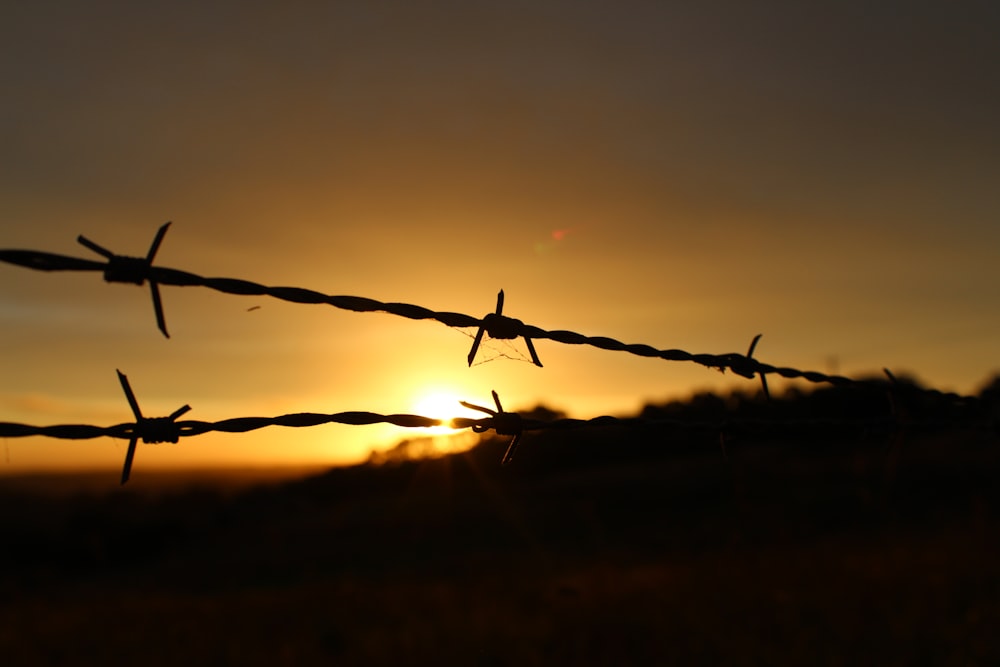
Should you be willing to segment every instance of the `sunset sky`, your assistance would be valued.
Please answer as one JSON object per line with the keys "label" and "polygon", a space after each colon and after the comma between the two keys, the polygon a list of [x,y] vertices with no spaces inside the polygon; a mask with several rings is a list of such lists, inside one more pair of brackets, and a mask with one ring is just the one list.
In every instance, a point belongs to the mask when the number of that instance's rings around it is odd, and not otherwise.
{"label": "sunset sky", "polygon": [[[996,2],[742,2],[300,2],[76,2],[8,3],[0,13],[0,245],[99,259],[75,240],[79,233],[120,254],[144,255],[159,225],[172,220],[156,264],[209,276],[232,277],[483,316],[505,289],[505,313],[534,325],[695,352],[743,352],[755,334],[764,333],[756,356],[771,364],[857,376],[892,368],[940,389],[971,393],[1000,368],[1000,9]],[[162,416],[190,403],[185,419],[212,420],[305,411],[413,412],[433,393],[490,405],[494,388],[510,410],[546,404],[577,417],[632,413],[642,405],[703,390],[754,384],[696,366],[537,340],[543,368],[504,358],[467,368],[473,332],[394,317],[220,294],[203,288],[161,288],[171,340],[157,332],[147,287],[105,284],[98,273],[42,273],[0,263],[0,422],[114,424],[132,420],[114,369],[127,373],[146,416]],[[138,451],[134,474],[160,466],[352,462],[415,432],[391,427],[330,426],[298,430],[272,428],[245,435],[205,435]],[[126,444],[109,438],[77,442],[12,437],[1,444],[0,475],[41,468],[120,466]]]}

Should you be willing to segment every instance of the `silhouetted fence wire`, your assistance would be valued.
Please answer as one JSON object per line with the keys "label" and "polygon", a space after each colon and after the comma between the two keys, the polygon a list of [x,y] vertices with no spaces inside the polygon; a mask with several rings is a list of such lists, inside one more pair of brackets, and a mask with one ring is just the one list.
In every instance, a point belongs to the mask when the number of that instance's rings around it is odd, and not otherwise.
{"label": "silhouetted fence wire", "polygon": [[[381,301],[357,296],[334,296],[299,287],[271,287],[245,280],[226,278],[208,278],[184,271],[151,265],[170,223],[161,226],[145,258],[118,256],[81,235],[77,241],[107,259],[102,262],[31,250],[0,250],[0,260],[40,271],[102,271],[106,281],[141,285],[149,282],[158,328],[168,337],[158,285],[201,286],[234,295],[265,295],[293,303],[324,304],[355,312],[383,312],[415,320],[432,319],[453,328],[477,327],[467,362],[472,365],[485,334],[498,340],[525,339],[532,362],[542,367],[532,339],[546,339],[569,345],[583,345],[671,361],[686,361],[760,381],[765,396],[770,399],[767,374],[857,389],[875,389],[885,397],[885,411],[859,418],[846,415],[818,418],[720,418],[708,420],[601,416],[588,419],[563,418],[542,420],[503,410],[496,391],[492,395],[496,410],[464,402],[463,406],[484,413],[484,417],[445,420],[412,414],[384,414],[362,411],[332,413],[294,413],[271,417],[242,417],[213,422],[178,419],[190,409],[186,404],[166,417],[145,418],[124,374],[118,372],[120,382],[136,421],[103,427],[83,424],[40,426],[0,422],[0,438],[36,436],[74,440],[108,437],[130,440],[122,475],[122,484],[128,480],[137,443],[178,442],[180,438],[212,432],[243,433],[271,426],[309,427],[335,423],[350,425],[390,424],[406,428],[426,428],[445,425],[481,433],[489,431],[512,438],[501,463],[511,462],[523,432],[611,426],[647,426],[718,432],[724,444],[726,431],[736,429],[850,426],[902,430],[911,426],[978,423],[996,431],[996,415],[984,415],[978,398],[902,383],[886,368],[886,379],[857,379],[766,364],[752,357],[761,335],[754,336],[746,353],[696,354],[677,349],[660,349],[644,344],[627,344],[609,337],[585,335],[571,331],[542,329],[503,314],[504,292],[498,294],[495,310],[480,318],[459,313],[434,311],[417,305]],[[915,395],[946,408],[939,417],[926,413],[917,417],[905,403]]]}
{"label": "silhouetted fence wire", "polygon": [[[717,354],[693,353],[678,349],[661,349],[645,344],[629,344],[606,336],[590,336],[567,330],[546,330],[502,314],[505,293],[500,290],[495,311],[480,318],[460,313],[433,310],[413,304],[380,301],[364,297],[326,294],[309,289],[296,287],[273,287],[242,279],[203,277],[186,271],[154,266],[152,262],[169,226],[169,222],[160,227],[145,258],[117,255],[81,235],[77,241],[107,259],[103,262],[32,250],[0,249],[0,261],[41,271],[101,271],[106,281],[141,285],[149,281],[158,327],[168,337],[158,285],[199,286],[234,295],[268,296],[289,302],[305,304],[327,304],[336,308],[356,312],[383,312],[414,320],[433,320],[454,328],[472,327],[478,330],[467,360],[472,365],[484,333],[495,339],[508,340],[524,337],[534,364],[542,366],[531,340],[545,339],[569,345],[586,345],[605,350],[625,352],[639,356],[681,362],[692,362],[708,368],[731,372],[749,379],[760,379],[764,392],[768,394],[767,375],[773,374],[788,379],[799,379],[814,383],[825,383],[840,387],[870,385],[871,381],[771,365],[755,359],[753,355],[760,333],[752,340],[747,354],[735,353]],[[967,400],[971,398],[927,388],[928,393],[953,400]]]}
{"label": "silhouetted fence wire", "polygon": [[190,437],[211,432],[244,433],[272,426],[303,428],[336,423],[357,426],[384,423],[406,428],[425,428],[445,426],[458,430],[469,429],[480,434],[490,431],[512,438],[501,461],[504,466],[511,462],[523,434],[529,431],[578,429],[592,427],[667,427],[674,430],[717,432],[724,446],[726,433],[734,429],[820,427],[848,426],[867,429],[876,428],[899,431],[916,426],[975,425],[996,429],[987,416],[977,411],[942,417],[926,416],[915,419],[901,403],[898,389],[892,389],[887,397],[884,413],[858,418],[843,415],[831,418],[785,419],[750,418],[737,419],[725,418],[706,420],[602,416],[586,419],[567,418],[539,419],[504,410],[496,391],[492,392],[496,410],[462,401],[464,407],[489,415],[481,418],[460,417],[443,419],[405,413],[383,414],[366,411],[351,411],[328,414],[307,412],[286,414],[274,417],[241,417],[212,422],[177,419],[191,409],[186,404],[166,417],[148,418],[143,415],[126,376],[118,370],[119,379],[136,421],[107,426],[76,424],[38,426],[0,421],[0,438],[39,436],[59,439],[80,440],[108,437],[130,440],[121,478],[122,485],[128,481],[137,444],[140,439],[146,444],[177,443],[181,437]]}

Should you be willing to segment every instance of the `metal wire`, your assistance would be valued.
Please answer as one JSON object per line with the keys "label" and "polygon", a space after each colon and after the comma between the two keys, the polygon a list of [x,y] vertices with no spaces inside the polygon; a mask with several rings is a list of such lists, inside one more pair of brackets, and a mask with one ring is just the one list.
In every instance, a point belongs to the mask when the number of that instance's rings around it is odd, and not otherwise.
{"label": "metal wire", "polygon": [[[747,354],[735,353],[717,354],[693,353],[678,349],[660,349],[647,344],[626,343],[607,336],[591,336],[568,330],[548,330],[502,315],[503,291],[498,295],[496,310],[481,318],[448,311],[435,311],[422,306],[395,302],[384,302],[364,297],[326,294],[301,287],[268,286],[248,280],[202,276],[182,270],[152,266],[152,260],[168,224],[160,228],[147,256],[143,258],[130,258],[116,255],[81,236],[80,242],[109,259],[102,262],[31,250],[0,249],[0,261],[41,271],[101,271],[107,281],[137,283],[147,280],[151,283],[158,324],[165,335],[167,331],[156,285],[199,286],[234,295],[269,296],[283,301],[305,304],[326,304],[339,309],[356,312],[382,312],[414,320],[433,320],[454,328],[472,327],[479,329],[467,359],[471,366],[484,332],[501,339],[525,338],[534,364],[542,366],[531,340],[545,339],[568,345],[584,345],[611,351],[625,352],[633,355],[679,362],[689,362],[750,378],[759,378],[767,394],[766,376],[773,374],[788,379],[798,379],[813,383],[824,383],[839,387],[872,385],[873,381],[773,365],[759,361],[752,356],[760,334],[753,339]],[[962,401],[972,398],[928,388],[927,392],[938,397]],[[123,277],[116,269],[122,265],[131,268]]]}
{"label": "metal wire", "polygon": [[[789,420],[756,419],[704,421],[602,416],[589,419],[538,420],[504,410],[495,390],[492,394],[496,410],[462,401],[463,405],[488,415],[480,419],[460,418],[445,420],[410,414],[382,414],[364,411],[332,413],[295,413],[272,417],[243,417],[214,422],[177,419],[191,409],[186,404],[166,417],[145,418],[124,374],[117,374],[136,421],[103,427],[83,424],[40,426],[0,422],[0,437],[39,436],[75,440],[109,437],[130,440],[121,480],[128,481],[137,443],[178,442],[180,438],[212,432],[243,433],[271,426],[308,427],[334,423],[357,425],[385,423],[407,428],[426,428],[447,424],[456,429],[469,428],[478,433],[489,431],[512,438],[501,463],[510,463],[524,432],[610,426],[654,426],[719,432],[725,452],[725,432],[731,428],[816,427],[848,425],[896,429],[918,425],[904,407],[904,397],[916,394],[951,407],[974,408],[961,413],[965,423],[980,419],[979,398],[904,385],[886,368],[886,380],[864,380],[770,365],[752,358],[761,335],[754,336],[746,354],[696,354],[677,349],[660,349],[644,344],[628,344],[609,337],[590,336],[567,330],[546,330],[503,315],[504,291],[498,293],[495,310],[482,318],[451,312],[441,312],[411,304],[379,301],[369,298],[326,294],[300,287],[273,287],[241,279],[204,277],[184,271],[153,266],[153,260],[170,223],[159,228],[146,256],[140,258],[117,255],[81,235],[77,241],[107,260],[102,262],[30,250],[0,250],[0,261],[41,271],[102,271],[105,281],[149,285],[158,327],[168,337],[158,285],[200,286],[235,295],[265,295],[292,303],[323,304],[354,312],[383,312],[415,320],[432,319],[453,328],[474,327],[478,328],[467,358],[471,366],[485,334],[502,341],[523,337],[535,366],[543,366],[531,340],[546,339],[569,345],[583,345],[645,357],[692,362],[752,379],[759,378],[765,397],[770,398],[766,376],[770,374],[840,387],[873,388],[888,395],[887,414],[853,420],[843,416],[831,419]],[[957,420],[953,417],[942,422],[952,426]],[[926,419],[921,424],[935,423]]]}
{"label": "metal wire", "polygon": [[523,434],[528,431],[572,429],[613,426],[652,426],[691,431],[713,431],[719,433],[724,455],[726,434],[734,428],[743,429],[810,427],[856,426],[868,429],[875,427],[903,432],[904,427],[911,428],[916,425],[967,424],[984,421],[978,411],[965,411],[960,418],[914,421],[900,407],[901,385],[892,384],[887,403],[887,413],[860,419],[845,418],[796,420],[752,419],[723,419],[711,421],[602,416],[586,419],[569,418],[540,420],[504,410],[497,392],[491,392],[496,410],[462,401],[462,405],[489,415],[480,419],[458,418],[446,420],[411,414],[382,414],[364,411],[330,413],[294,413],[273,417],[242,417],[213,422],[190,420],[176,421],[191,408],[186,404],[166,417],[148,418],[143,415],[126,376],[118,370],[119,380],[136,420],[107,427],[82,424],[36,426],[17,423],[0,422],[0,438],[38,436],[74,440],[110,437],[130,440],[121,476],[122,485],[129,480],[138,441],[150,444],[169,442],[210,432],[243,433],[271,426],[308,427],[334,423],[357,425],[385,423],[407,428],[427,428],[446,424],[456,429],[470,429],[477,433],[493,431],[502,436],[513,436],[501,461],[502,466],[511,463]]}
{"label": "metal wire", "polygon": [[[181,439],[211,432],[244,433],[272,426],[302,428],[336,423],[357,426],[384,423],[406,428],[423,428],[446,426],[456,429],[472,429],[477,432],[493,431],[500,435],[514,435],[527,431],[568,430],[597,427],[667,427],[680,429],[716,431],[729,428],[782,428],[840,426],[880,426],[889,427],[900,424],[900,420],[890,414],[867,418],[852,419],[848,417],[805,419],[744,419],[696,420],[601,416],[586,419],[566,418],[543,420],[526,417],[516,412],[504,412],[481,418],[458,417],[449,420],[405,413],[383,414],[365,411],[350,411],[329,414],[317,413],[293,413],[272,417],[241,417],[212,422],[193,420],[175,421],[176,433]],[[109,437],[120,439],[143,438],[146,432],[140,422],[122,423],[110,426],[75,424],[40,426],[0,421],[0,437],[23,437],[38,436],[70,440],[81,440]],[[908,426],[949,425],[976,422],[965,420],[915,420],[904,423]]]}

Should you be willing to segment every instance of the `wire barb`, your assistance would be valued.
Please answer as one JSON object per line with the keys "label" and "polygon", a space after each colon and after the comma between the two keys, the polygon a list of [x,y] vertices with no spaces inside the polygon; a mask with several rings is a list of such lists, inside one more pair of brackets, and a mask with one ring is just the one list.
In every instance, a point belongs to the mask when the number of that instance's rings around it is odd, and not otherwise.
{"label": "wire barb", "polygon": [[501,288],[498,294],[495,312],[489,313],[482,319],[468,356],[468,366],[472,365],[482,341],[483,334],[488,333],[493,339],[511,340],[523,336],[533,363],[539,367],[543,366],[539,359],[531,339],[525,332],[525,325],[521,320],[504,316],[502,312],[504,303],[504,292]]}
{"label": "wire barb", "polygon": [[145,444],[172,443],[178,443],[181,433],[180,428],[176,420],[191,409],[189,405],[185,405],[176,410],[167,417],[149,418],[144,417],[133,392],[127,377],[121,371],[116,369],[120,383],[136,420],[132,426],[130,439],[122,473],[121,482],[123,486],[129,479],[137,444],[140,437]]}
{"label": "wire barb", "polygon": [[752,358],[753,354],[762,334],[758,333],[752,340],[747,351],[746,355],[733,354],[727,355],[725,366],[723,368],[727,367],[735,373],[745,378],[752,379],[759,375],[765,397],[770,401],[770,395],[763,364]]}
{"label": "wire barb", "polygon": [[109,260],[104,269],[104,281],[111,283],[127,283],[141,286],[148,280],[150,285],[152,300],[158,327],[165,337],[170,338],[167,329],[157,282],[153,276],[152,263],[166,233],[172,222],[168,221],[159,228],[146,256],[141,258],[117,255],[82,235],[78,236],[77,242]]}
{"label": "wire barb", "polygon": [[491,418],[485,423],[474,424],[471,428],[474,432],[481,433],[492,428],[498,435],[513,436],[501,461],[501,465],[508,465],[512,460],[524,430],[524,421],[517,412],[505,412],[496,391],[492,390],[492,395],[496,407],[495,411],[491,409],[466,402],[460,400],[460,404],[467,408],[489,414]]}

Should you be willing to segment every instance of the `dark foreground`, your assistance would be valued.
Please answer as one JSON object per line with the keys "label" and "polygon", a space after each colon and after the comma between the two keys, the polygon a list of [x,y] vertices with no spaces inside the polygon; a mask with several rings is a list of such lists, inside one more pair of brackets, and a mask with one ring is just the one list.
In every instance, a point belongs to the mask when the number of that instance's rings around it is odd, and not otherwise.
{"label": "dark foreground", "polygon": [[711,439],[651,447],[613,431],[586,435],[566,434],[545,448],[528,436],[513,466],[498,466],[505,442],[485,442],[472,452],[439,460],[335,470],[303,480],[226,493],[205,486],[155,495],[128,489],[54,497],[0,487],[0,654],[3,664],[260,665],[606,665],[619,664],[1000,665],[1000,442],[990,433],[961,431],[894,438],[813,438],[729,443],[726,459]]}

